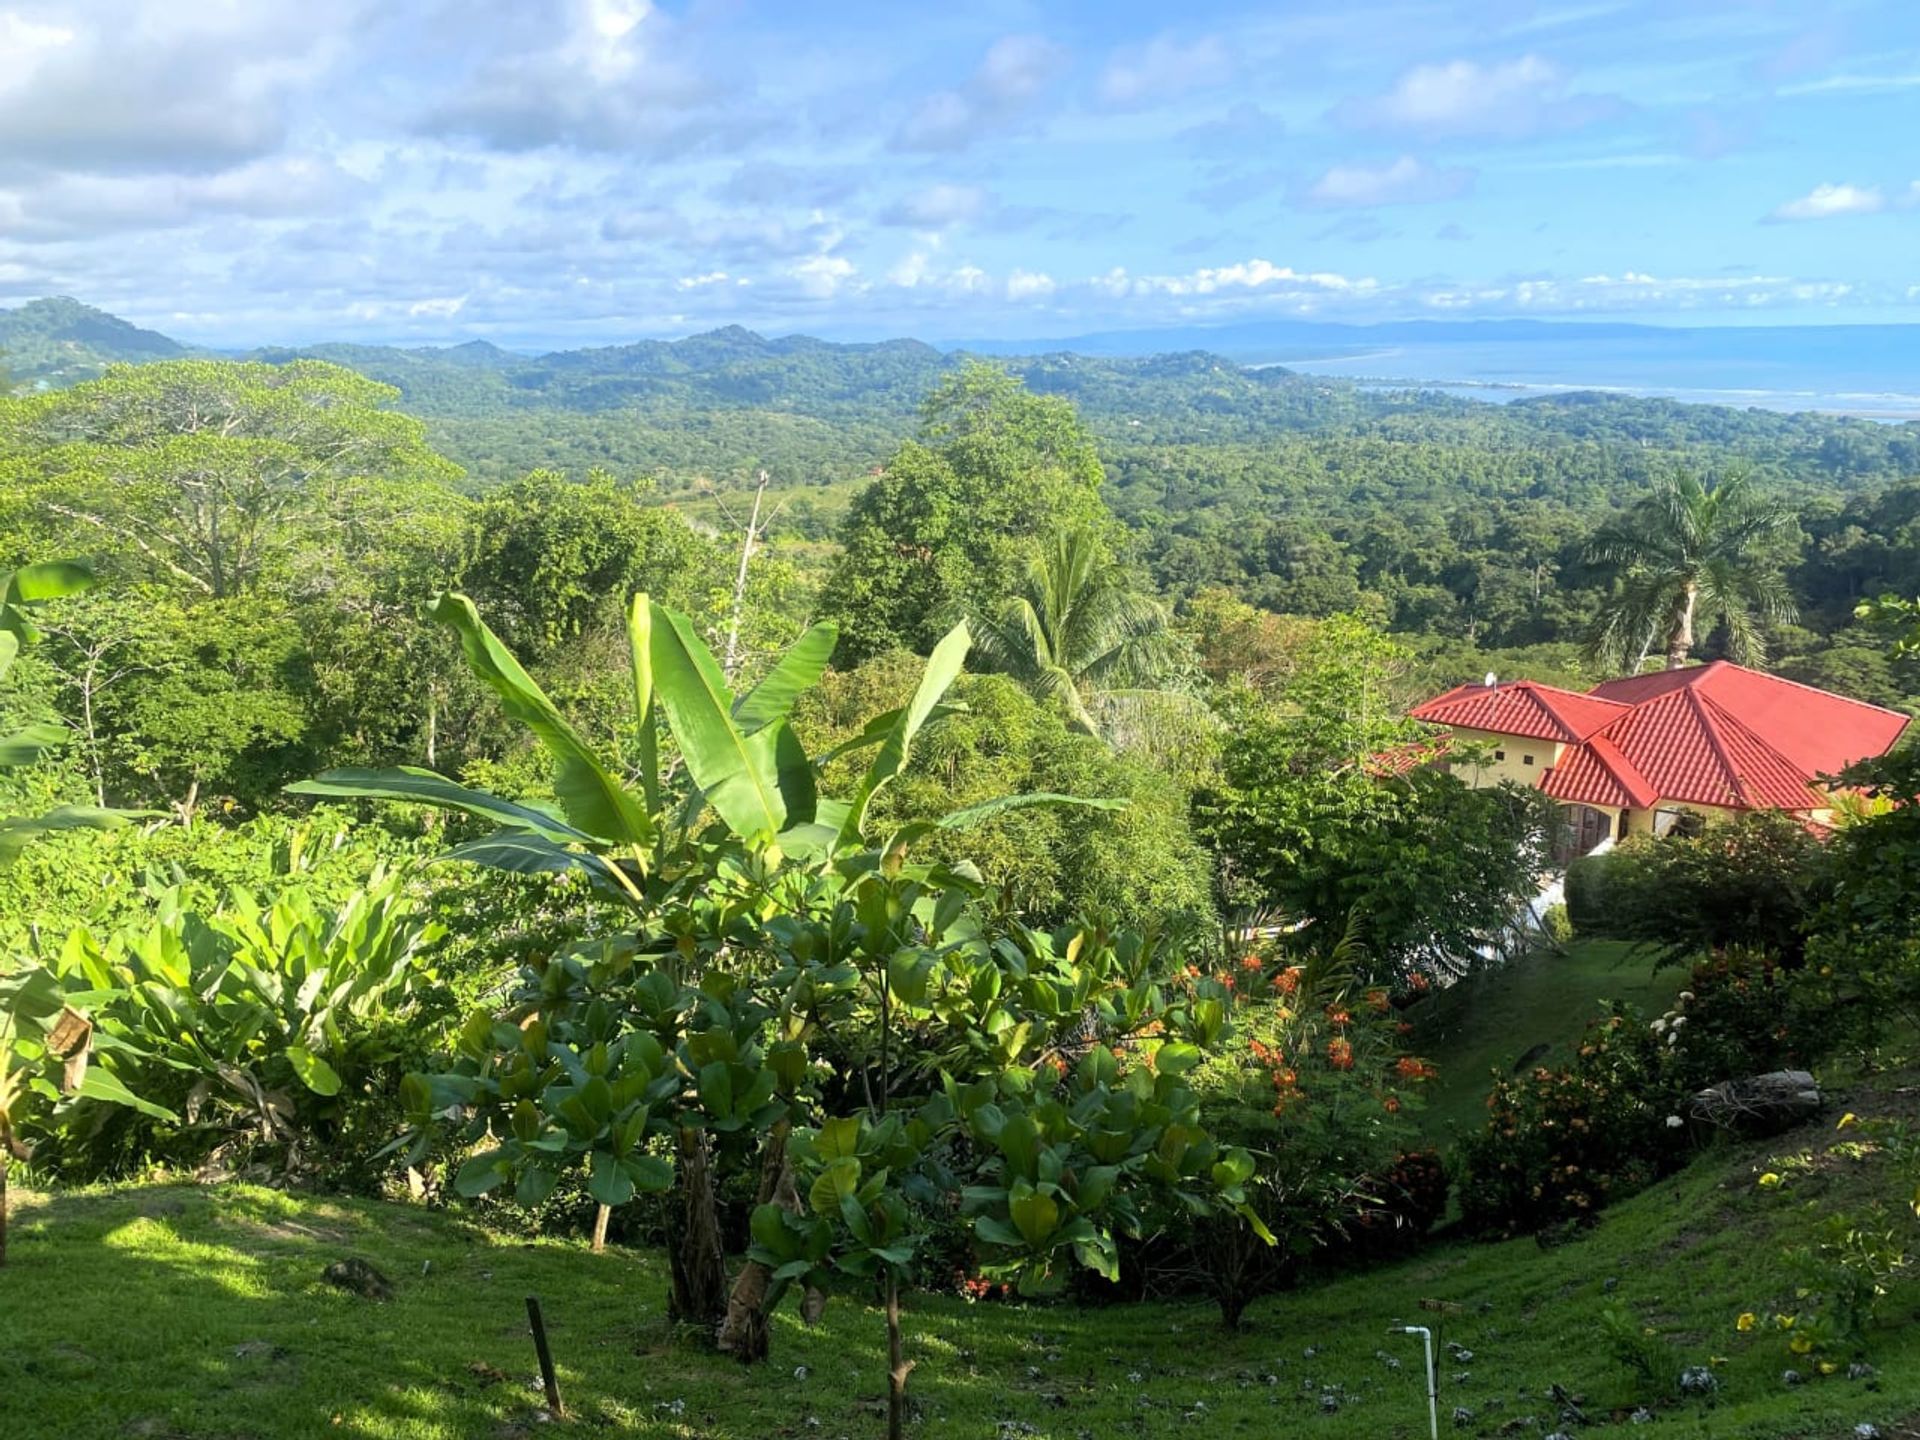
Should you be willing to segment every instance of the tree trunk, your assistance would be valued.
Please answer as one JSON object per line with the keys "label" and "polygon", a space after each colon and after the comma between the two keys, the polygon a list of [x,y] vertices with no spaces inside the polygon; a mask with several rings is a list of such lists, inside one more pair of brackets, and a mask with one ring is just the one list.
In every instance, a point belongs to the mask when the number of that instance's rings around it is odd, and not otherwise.
{"label": "tree trunk", "polygon": [[899,1284],[897,1273],[889,1266],[886,1285],[886,1316],[888,1335],[889,1376],[888,1411],[888,1440],[903,1440],[907,1378],[914,1364],[904,1359],[900,1319]]}
{"label": "tree trunk", "polygon": [[727,1276],[720,1234],[717,1201],[713,1188],[709,1145],[704,1133],[691,1129],[681,1129],[679,1137],[680,1164],[679,1177],[683,1203],[679,1224],[671,1238],[670,1261],[672,1270],[669,1315],[674,1321],[698,1326],[711,1335],[727,1313]]}
{"label": "tree trunk", "polygon": [[[773,1272],[760,1262],[748,1259],[733,1284],[718,1338],[718,1349],[749,1365],[767,1358],[770,1348],[770,1326],[766,1303]],[[778,1203],[787,1210],[798,1212],[798,1197],[787,1152],[791,1121],[782,1119],[769,1134],[764,1148],[756,1204]]]}
{"label": "tree trunk", "polygon": [[1694,617],[1697,600],[1697,586],[1689,581],[1684,587],[1680,598],[1676,603],[1668,636],[1666,669],[1673,670],[1685,667],[1689,661],[1694,644]]}
{"label": "tree trunk", "polygon": [[0,1270],[7,1266],[9,1210],[8,1179],[11,1162],[11,1156],[4,1143],[0,1141]]}
{"label": "tree trunk", "polygon": [[611,1211],[608,1205],[597,1205],[591,1243],[591,1251],[596,1254],[603,1253],[605,1249],[607,1230]]}

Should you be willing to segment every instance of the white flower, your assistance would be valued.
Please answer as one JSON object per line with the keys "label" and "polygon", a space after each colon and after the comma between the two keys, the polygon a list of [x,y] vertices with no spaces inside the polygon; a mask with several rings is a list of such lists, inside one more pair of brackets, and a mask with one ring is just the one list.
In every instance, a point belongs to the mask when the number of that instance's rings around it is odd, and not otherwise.
{"label": "white flower", "polygon": [[1653,1033],[1658,1034],[1664,1031],[1668,1023],[1667,1018],[1663,1017],[1650,1022],[1650,1029]]}
{"label": "white flower", "polygon": [[1669,1115],[1666,1119],[1666,1126],[1670,1129],[1677,1129],[1682,1127],[1684,1123],[1681,1117],[1677,1115]]}
{"label": "white flower", "polygon": [[1688,1022],[1685,1016],[1675,1018],[1672,1022],[1672,1028],[1676,1031]]}
{"label": "white flower", "polygon": [[1678,1000],[1683,1003],[1691,1003],[1695,998],[1694,992],[1688,991],[1683,991],[1678,994]]}

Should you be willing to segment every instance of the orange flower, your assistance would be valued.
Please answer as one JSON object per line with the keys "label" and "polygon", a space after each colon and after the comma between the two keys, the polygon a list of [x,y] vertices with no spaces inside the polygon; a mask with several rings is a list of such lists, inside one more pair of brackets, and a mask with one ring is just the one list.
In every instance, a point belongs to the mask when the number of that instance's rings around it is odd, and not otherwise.
{"label": "orange flower", "polygon": [[1240,963],[1242,969],[1251,971],[1263,968],[1262,960],[1255,954],[1248,954],[1242,958]]}
{"label": "orange flower", "polygon": [[1302,974],[1301,967],[1295,966],[1283,970],[1275,976],[1272,982],[1273,988],[1282,994],[1291,995],[1297,990]]}
{"label": "orange flower", "polygon": [[1368,991],[1365,998],[1369,1007],[1377,1013],[1386,1013],[1390,1007],[1390,999],[1387,990],[1376,988]]}
{"label": "orange flower", "polygon": [[1337,1070],[1351,1070],[1355,1061],[1351,1043],[1343,1038],[1336,1038],[1328,1043],[1327,1054],[1330,1065]]}
{"label": "orange flower", "polygon": [[1336,1026],[1345,1026],[1351,1023],[1351,1016],[1345,1009],[1330,1008],[1327,1012],[1327,1017],[1330,1023]]}
{"label": "orange flower", "polygon": [[1388,1095],[1383,1102],[1384,1107],[1388,1113],[1398,1113],[1401,1107],[1401,1103],[1398,1096]]}

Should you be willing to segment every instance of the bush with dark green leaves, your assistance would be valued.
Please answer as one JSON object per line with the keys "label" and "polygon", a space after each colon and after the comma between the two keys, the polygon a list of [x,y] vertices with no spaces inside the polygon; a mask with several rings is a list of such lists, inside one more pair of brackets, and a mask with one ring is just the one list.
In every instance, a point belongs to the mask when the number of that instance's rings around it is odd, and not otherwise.
{"label": "bush with dark green leaves", "polygon": [[1628,1196],[1683,1164],[1688,1150],[1684,1122],[1675,1124],[1681,1097],[1664,1044],[1632,1008],[1617,1006],[1612,1014],[1591,1026],[1572,1063],[1556,1070],[1541,1066],[1523,1075],[1498,1078],[1487,1100],[1488,1119],[1484,1129],[1463,1139],[1456,1159],[1462,1219],[1470,1230],[1497,1235],[1524,1234],[1565,1222],[1585,1223],[1608,1203]]}
{"label": "bush with dark green leaves", "polygon": [[1608,855],[1578,862],[1569,875],[1568,902],[1575,928],[1627,939],[1654,951],[1658,963],[1677,965],[1736,947],[1796,965],[1804,958],[1807,929],[1826,885],[1823,842],[1793,817],[1773,812],[1754,812],[1707,828],[1693,836],[1632,837]]}

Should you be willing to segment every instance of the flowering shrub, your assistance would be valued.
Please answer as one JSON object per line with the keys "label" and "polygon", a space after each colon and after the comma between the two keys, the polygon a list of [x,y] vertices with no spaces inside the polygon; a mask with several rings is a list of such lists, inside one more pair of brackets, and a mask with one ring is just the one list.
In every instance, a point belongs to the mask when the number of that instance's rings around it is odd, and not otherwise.
{"label": "flowering shrub", "polygon": [[1435,1156],[1405,1156],[1410,1112],[1434,1071],[1425,1061],[1401,1053],[1402,1032],[1390,990],[1359,985],[1344,954],[1273,958],[1250,946],[1232,964],[1211,974],[1185,977],[1197,996],[1219,997],[1230,1012],[1237,1043],[1193,1072],[1205,1124],[1221,1145],[1242,1148],[1257,1157],[1257,1170],[1246,1186],[1253,1208],[1281,1243],[1273,1249],[1246,1244],[1228,1227],[1203,1224],[1184,1228],[1182,1265],[1215,1296],[1230,1327],[1246,1305],[1316,1248],[1349,1240],[1359,1253],[1372,1253],[1385,1235],[1425,1233],[1444,1207],[1445,1179]]}
{"label": "flowering shrub", "polygon": [[1805,972],[1789,969],[1768,955],[1734,948],[1695,966],[1673,1009],[1652,1022],[1652,1028],[1672,1055],[1669,1077],[1673,1085],[1687,1093],[1727,1080],[1785,1068],[1805,1068],[1827,1050],[1829,1029],[1820,1013],[1819,992]]}
{"label": "flowering shrub", "polygon": [[1685,1131],[1675,1121],[1677,1100],[1668,1048],[1629,1007],[1619,1006],[1591,1027],[1572,1064],[1561,1069],[1537,1068],[1525,1076],[1499,1080],[1487,1098],[1488,1122],[1482,1132],[1464,1139],[1460,1154],[1460,1197],[1464,1221],[1472,1228],[1510,1236],[1558,1222],[1584,1219],[1614,1199],[1630,1194],[1675,1168],[1684,1157]]}

